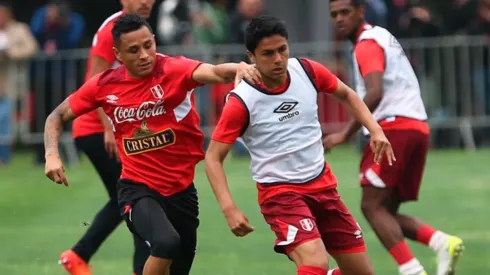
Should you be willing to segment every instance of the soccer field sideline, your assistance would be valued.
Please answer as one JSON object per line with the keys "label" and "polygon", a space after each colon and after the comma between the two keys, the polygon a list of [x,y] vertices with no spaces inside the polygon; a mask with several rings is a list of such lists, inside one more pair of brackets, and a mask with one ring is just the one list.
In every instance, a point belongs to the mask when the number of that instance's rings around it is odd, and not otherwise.
{"label": "soccer field sideline", "polygon": [[[104,204],[106,196],[96,174],[85,160],[80,166],[68,168],[67,175],[70,182],[69,188],[53,185],[43,175],[43,167],[33,168],[30,155],[18,154],[12,165],[0,171],[0,205],[4,217],[0,227],[0,274],[26,275],[31,274],[61,275],[65,273],[56,264],[59,253],[77,240],[85,229],[83,223],[91,220],[95,212]],[[490,151],[483,150],[470,154],[459,151],[431,151],[422,190],[420,203],[407,205],[403,210],[415,214],[439,228],[460,235],[466,242],[467,250],[458,267],[458,274],[490,274],[490,240],[488,200],[490,196],[490,174],[487,169]],[[229,159],[226,164],[231,187],[238,204],[249,217],[257,231],[243,239],[235,238],[229,231],[208,184],[201,165],[197,168],[196,183],[200,193],[201,217],[198,253],[192,274],[204,275],[295,274],[293,265],[282,256],[274,254],[271,248],[274,237],[260,214],[257,204],[255,187],[248,171],[248,159]],[[396,274],[396,265],[377,241],[372,231],[367,225],[359,210],[358,157],[351,148],[341,148],[327,156],[340,182],[339,190],[346,203],[362,226],[370,255],[375,266],[376,274]],[[127,234],[126,226],[121,226],[94,258],[94,274],[130,274],[131,241]],[[434,257],[430,250],[420,245],[409,243],[416,255],[432,275],[435,270]]]}

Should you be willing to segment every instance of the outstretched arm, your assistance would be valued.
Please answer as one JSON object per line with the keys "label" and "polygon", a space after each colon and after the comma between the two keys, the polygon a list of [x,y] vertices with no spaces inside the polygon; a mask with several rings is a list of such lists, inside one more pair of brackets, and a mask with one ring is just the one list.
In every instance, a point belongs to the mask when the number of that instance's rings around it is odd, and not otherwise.
{"label": "outstretched arm", "polygon": [[195,69],[192,75],[193,80],[205,84],[230,83],[234,80],[236,85],[239,83],[242,78],[246,78],[248,80],[252,82],[260,82],[261,78],[259,73],[256,69],[254,65],[250,65],[244,62],[239,63],[226,63],[217,65],[213,65],[204,63]]}

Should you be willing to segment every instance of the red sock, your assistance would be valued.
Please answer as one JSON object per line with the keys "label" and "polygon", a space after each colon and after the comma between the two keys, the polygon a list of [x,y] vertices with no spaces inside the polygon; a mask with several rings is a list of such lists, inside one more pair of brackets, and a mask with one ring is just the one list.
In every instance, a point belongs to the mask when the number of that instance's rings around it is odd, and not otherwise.
{"label": "red sock", "polygon": [[297,271],[298,272],[297,275],[327,275],[327,270],[323,268],[314,266],[300,266]]}
{"label": "red sock", "polygon": [[435,229],[428,225],[423,225],[417,230],[416,237],[417,241],[423,244],[428,245],[434,233],[437,232]]}
{"label": "red sock", "polygon": [[414,257],[410,249],[405,241],[403,241],[393,246],[389,251],[389,252],[398,264],[400,266],[408,262],[414,258]]}
{"label": "red sock", "polygon": [[335,269],[328,271],[331,272],[329,275],[341,275],[340,269],[339,268],[335,268]]}

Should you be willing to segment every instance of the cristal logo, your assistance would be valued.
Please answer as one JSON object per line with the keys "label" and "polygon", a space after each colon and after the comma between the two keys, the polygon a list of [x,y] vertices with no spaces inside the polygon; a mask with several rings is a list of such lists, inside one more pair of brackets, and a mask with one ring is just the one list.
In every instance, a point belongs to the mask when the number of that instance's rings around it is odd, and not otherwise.
{"label": "cristal logo", "polygon": [[135,108],[124,108],[120,106],[114,110],[114,117],[117,123],[129,122],[141,120],[146,119],[152,117],[159,116],[166,113],[163,104],[163,99],[156,102],[152,101],[147,101],[142,103],[139,107]]}

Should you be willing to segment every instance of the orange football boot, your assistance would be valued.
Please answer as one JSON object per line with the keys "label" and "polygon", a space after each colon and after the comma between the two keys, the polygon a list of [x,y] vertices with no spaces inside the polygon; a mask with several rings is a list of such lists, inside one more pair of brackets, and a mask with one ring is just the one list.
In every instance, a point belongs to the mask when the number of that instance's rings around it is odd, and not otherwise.
{"label": "orange football boot", "polygon": [[61,254],[59,262],[70,275],[92,275],[88,264],[79,256],[73,251],[71,250],[66,250]]}

